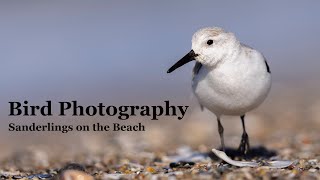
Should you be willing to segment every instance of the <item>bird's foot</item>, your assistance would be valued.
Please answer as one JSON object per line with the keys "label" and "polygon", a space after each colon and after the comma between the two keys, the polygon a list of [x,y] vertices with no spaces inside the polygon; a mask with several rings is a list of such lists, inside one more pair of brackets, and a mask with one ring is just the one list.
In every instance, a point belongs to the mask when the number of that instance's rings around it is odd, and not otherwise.
{"label": "bird's foot", "polygon": [[242,155],[246,155],[248,152],[250,148],[249,142],[249,138],[247,133],[243,133],[242,136],[241,142],[239,146],[238,150]]}

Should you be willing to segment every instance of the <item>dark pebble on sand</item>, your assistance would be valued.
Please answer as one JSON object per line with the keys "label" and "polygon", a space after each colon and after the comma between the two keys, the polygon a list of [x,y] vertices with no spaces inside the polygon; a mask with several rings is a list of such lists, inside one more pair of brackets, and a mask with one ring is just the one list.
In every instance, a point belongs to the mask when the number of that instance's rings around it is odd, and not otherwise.
{"label": "dark pebble on sand", "polygon": [[193,162],[181,161],[179,162],[173,162],[169,164],[170,168],[190,168],[196,164]]}

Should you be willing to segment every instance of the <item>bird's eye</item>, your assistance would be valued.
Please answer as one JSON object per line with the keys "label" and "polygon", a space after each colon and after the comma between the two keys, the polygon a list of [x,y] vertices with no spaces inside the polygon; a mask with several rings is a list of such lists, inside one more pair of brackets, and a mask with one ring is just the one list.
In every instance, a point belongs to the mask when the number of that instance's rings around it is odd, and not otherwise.
{"label": "bird's eye", "polygon": [[209,45],[213,44],[213,40],[208,40],[207,43],[207,45]]}

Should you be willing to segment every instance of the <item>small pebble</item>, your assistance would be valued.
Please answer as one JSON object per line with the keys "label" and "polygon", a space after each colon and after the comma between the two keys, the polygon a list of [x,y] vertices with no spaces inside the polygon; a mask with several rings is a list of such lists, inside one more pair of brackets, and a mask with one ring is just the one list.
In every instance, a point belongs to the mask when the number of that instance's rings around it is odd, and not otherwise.
{"label": "small pebble", "polygon": [[315,173],[317,170],[315,169],[309,169],[309,172]]}
{"label": "small pebble", "polygon": [[230,169],[231,165],[225,163],[222,163],[218,164],[217,168],[218,172],[222,173],[221,174],[225,172]]}
{"label": "small pebble", "polygon": [[14,179],[22,179],[24,177],[19,175],[15,175],[11,178]]}
{"label": "small pebble", "polygon": [[148,167],[146,168],[147,172],[154,173],[158,172],[152,167]]}
{"label": "small pebble", "polygon": [[61,180],[94,180],[94,178],[90,175],[82,171],[74,170],[66,170],[66,172],[65,170],[61,176]]}
{"label": "small pebble", "polygon": [[68,164],[59,170],[59,173],[63,173],[61,172],[68,170],[72,170],[85,171],[84,165],[83,167],[82,165],[75,163],[70,163]]}

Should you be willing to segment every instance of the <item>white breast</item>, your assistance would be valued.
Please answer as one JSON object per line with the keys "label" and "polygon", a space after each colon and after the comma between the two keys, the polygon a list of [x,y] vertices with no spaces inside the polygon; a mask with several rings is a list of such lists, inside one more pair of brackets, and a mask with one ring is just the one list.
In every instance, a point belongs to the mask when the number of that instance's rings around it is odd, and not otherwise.
{"label": "white breast", "polygon": [[271,74],[267,70],[267,69],[264,57],[258,52],[248,47],[244,47],[236,59],[222,62],[214,68],[209,68],[205,66],[202,67],[199,72],[194,78],[193,83],[193,90],[201,105],[202,105],[214,113],[218,116],[223,115],[242,115],[260,105],[266,97],[271,87]]}

